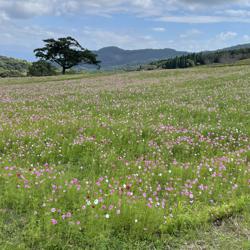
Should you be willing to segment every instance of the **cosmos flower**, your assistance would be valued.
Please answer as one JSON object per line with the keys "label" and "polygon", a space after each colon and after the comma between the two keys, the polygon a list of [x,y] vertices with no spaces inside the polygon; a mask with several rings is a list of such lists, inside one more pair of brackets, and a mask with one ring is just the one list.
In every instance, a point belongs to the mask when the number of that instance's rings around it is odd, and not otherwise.
{"label": "cosmos flower", "polygon": [[56,219],[51,219],[51,224],[56,225],[58,223]]}
{"label": "cosmos flower", "polygon": [[56,208],[51,208],[51,212],[54,213],[56,212]]}

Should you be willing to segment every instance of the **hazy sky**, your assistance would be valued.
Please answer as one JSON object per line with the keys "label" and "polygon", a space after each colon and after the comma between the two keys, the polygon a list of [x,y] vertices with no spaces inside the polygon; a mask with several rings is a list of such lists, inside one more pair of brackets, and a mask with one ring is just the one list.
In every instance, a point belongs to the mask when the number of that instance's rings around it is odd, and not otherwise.
{"label": "hazy sky", "polygon": [[92,49],[98,49],[105,46],[118,46],[125,49],[156,48],[171,48],[190,51],[210,50],[238,44],[250,42],[250,0],[126,0],[0,0],[0,55],[10,56],[28,59],[33,59],[33,49],[42,45],[41,40],[52,37],[56,38],[70,35],[78,39],[83,46]]}

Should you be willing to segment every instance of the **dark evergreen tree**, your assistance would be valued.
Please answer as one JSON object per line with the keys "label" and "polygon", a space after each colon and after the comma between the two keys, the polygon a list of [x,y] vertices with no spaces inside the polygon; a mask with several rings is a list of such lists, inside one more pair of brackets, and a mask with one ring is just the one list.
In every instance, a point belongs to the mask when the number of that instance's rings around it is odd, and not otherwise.
{"label": "dark evergreen tree", "polygon": [[60,38],[58,40],[52,39],[48,39],[44,40],[45,44],[45,47],[36,49],[34,50],[36,57],[37,57],[43,60],[54,62],[62,67],[62,74],[65,74],[66,70],[69,69],[78,64],[81,63],[91,64],[99,66],[100,61],[97,60],[96,55],[89,50],[82,47],[74,38],[70,37]]}

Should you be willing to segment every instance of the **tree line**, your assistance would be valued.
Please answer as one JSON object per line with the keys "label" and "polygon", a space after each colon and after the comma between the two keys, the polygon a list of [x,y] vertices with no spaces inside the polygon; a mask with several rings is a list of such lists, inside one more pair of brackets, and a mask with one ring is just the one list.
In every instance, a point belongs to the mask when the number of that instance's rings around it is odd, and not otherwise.
{"label": "tree line", "polygon": [[157,68],[168,69],[185,68],[197,66],[202,65],[212,64],[219,63],[232,63],[236,61],[250,58],[250,48],[244,48],[240,49],[228,50],[223,50],[212,52],[207,52],[193,53],[186,55],[168,59],[164,60],[162,60],[150,63],[151,66],[155,66]]}

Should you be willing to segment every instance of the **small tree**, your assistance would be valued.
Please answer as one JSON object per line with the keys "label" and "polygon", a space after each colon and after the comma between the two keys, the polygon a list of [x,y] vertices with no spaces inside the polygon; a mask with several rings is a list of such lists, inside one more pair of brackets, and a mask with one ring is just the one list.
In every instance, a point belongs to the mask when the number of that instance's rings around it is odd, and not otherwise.
{"label": "small tree", "polygon": [[37,62],[33,62],[32,65],[29,66],[28,73],[29,76],[48,76],[55,75],[56,73],[56,68],[51,65],[52,64],[48,62],[43,60],[41,60]]}
{"label": "small tree", "polygon": [[35,56],[44,60],[50,61],[54,62],[58,64],[62,67],[62,74],[65,74],[66,70],[71,68],[76,65],[80,63],[91,64],[99,66],[100,61],[97,60],[96,55],[89,50],[82,47],[74,38],[70,37],[60,38],[58,40],[52,39],[48,39],[44,40],[45,44],[45,47],[36,49],[34,50]]}

